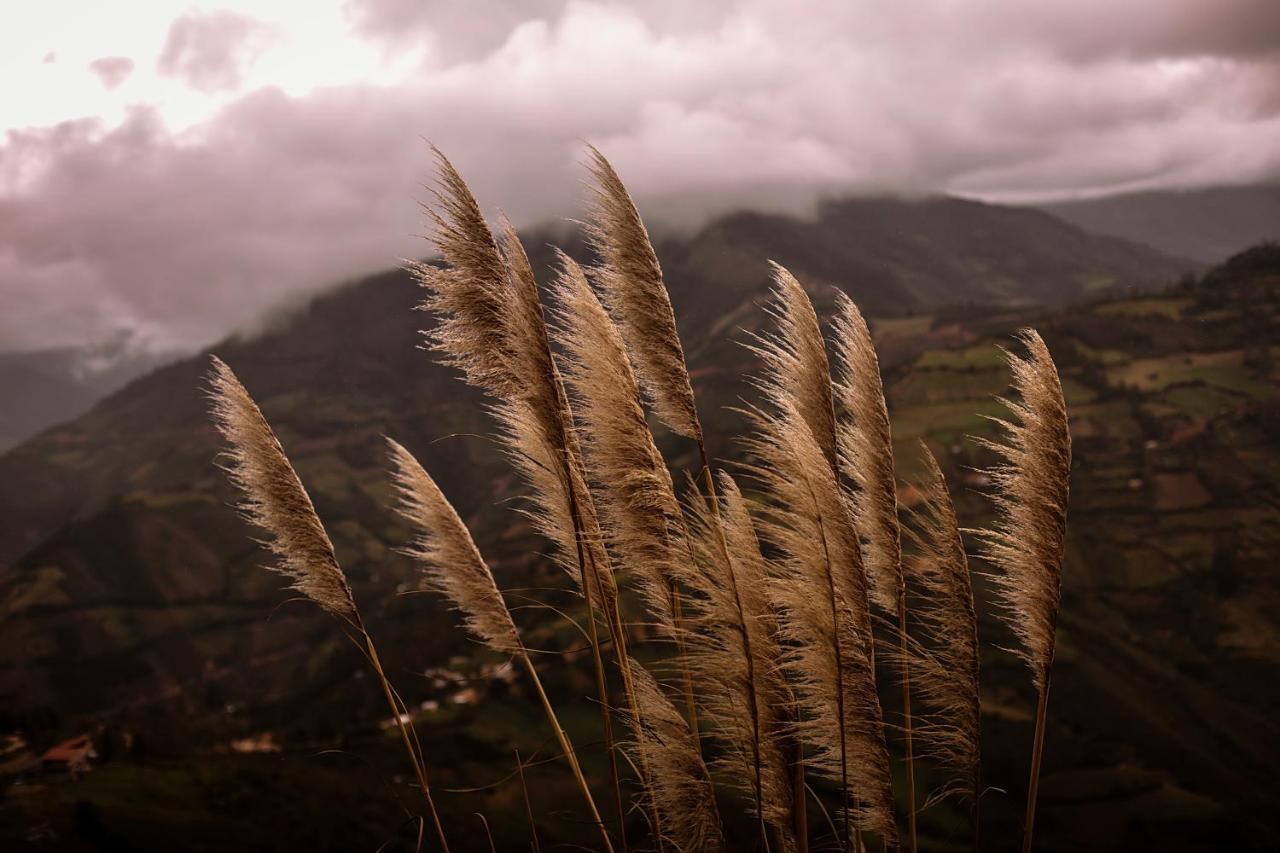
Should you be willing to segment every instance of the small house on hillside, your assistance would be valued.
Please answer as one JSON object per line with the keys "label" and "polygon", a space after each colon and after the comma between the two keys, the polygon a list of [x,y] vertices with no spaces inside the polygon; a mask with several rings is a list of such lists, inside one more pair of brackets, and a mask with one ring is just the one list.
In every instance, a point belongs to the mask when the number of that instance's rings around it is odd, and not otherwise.
{"label": "small house on hillside", "polygon": [[91,738],[87,733],[56,745],[45,752],[41,758],[41,767],[46,774],[65,775],[74,779],[91,769],[90,760],[97,757]]}

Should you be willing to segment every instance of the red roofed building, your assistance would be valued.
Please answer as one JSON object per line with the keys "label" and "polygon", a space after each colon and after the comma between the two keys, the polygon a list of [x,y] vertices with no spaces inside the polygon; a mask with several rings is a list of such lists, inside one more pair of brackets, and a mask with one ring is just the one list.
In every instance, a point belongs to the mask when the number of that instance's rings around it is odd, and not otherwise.
{"label": "red roofed building", "polygon": [[90,759],[97,757],[91,738],[88,733],[63,742],[47,750],[41,758],[42,769],[47,773],[65,773],[73,779],[91,769]]}

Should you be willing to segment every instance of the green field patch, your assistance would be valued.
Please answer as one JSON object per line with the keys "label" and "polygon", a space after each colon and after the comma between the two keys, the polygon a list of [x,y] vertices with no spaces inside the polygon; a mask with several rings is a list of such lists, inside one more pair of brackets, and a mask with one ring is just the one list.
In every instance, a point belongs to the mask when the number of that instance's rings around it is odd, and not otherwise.
{"label": "green field patch", "polygon": [[1109,439],[1108,446],[1116,445],[1123,446],[1141,439],[1142,431],[1133,415],[1133,408],[1129,402],[1121,400],[1102,402],[1091,402],[1069,407],[1069,411],[1074,431],[1079,424],[1081,430],[1080,435],[1103,436]]}
{"label": "green field patch", "polygon": [[1189,381],[1198,381],[1254,399],[1268,399],[1277,395],[1277,386],[1255,378],[1245,368],[1229,367],[1205,367],[1192,370],[1188,375]]}
{"label": "green field patch", "polygon": [[1220,323],[1238,320],[1241,318],[1241,313],[1238,309],[1232,308],[1220,308],[1197,313],[1193,315],[1195,320],[1202,323]]}
{"label": "green field patch", "polygon": [[1166,390],[1162,399],[1180,413],[1184,413],[1200,420],[1207,420],[1235,407],[1239,401],[1235,396],[1221,388],[1203,384],[1175,386]]}
{"label": "green field patch", "polygon": [[993,399],[908,407],[893,412],[893,427],[895,438],[901,440],[926,436],[939,443],[947,444],[962,440],[969,435],[989,435],[996,429],[984,416],[1000,416],[1008,413],[1005,407]]}
{"label": "green field patch", "polygon": [[1002,366],[1001,369],[972,371],[930,370],[913,370],[907,375],[893,384],[887,391],[892,406],[906,407],[942,403],[951,403],[967,400],[981,401],[1005,393],[1009,385],[1009,374]]}
{"label": "green field patch", "polygon": [[1094,309],[1095,313],[1104,316],[1125,316],[1129,317],[1160,316],[1178,320],[1183,313],[1192,303],[1191,298],[1145,298],[1115,302],[1098,306]]}
{"label": "green field patch", "polygon": [[999,347],[993,344],[987,344],[957,349],[932,350],[921,355],[914,367],[923,370],[987,370],[1006,367],[1006,357]]}
{"label": "green field patch", "polygon": [[1089,361],[1102,366],[1114,366],[1128,363],[1131,359],[1131,355],[1119,349],[1093,348],[1075,339],[1072,344],[1080,355]]}
{"label": "green field patch", "polygon": [[1116,276],[1100,273],[1087,273],[1075,276],[1075,280],[1079,283],[1083,291],[1087,294],[1095,294],[1111,289],[1116,283]]}
{"label": "green field patch", "polygon": [[926,334],[930,331],[933,320],[932,315],[920,315],[922,316],[875,318],[870,319],[869,323],[874,339],[878,342],[882,339],[888,337],[913,336]]}
{"label": "green field patch", "polygon": [[[1153,358],[1136,359],[1125,365],[1113,367],[1107,371],[1108,382],[1115,386],[1135,388],[1144,391],[1160,390],[1176,384],[1194,381],[1199,378],[1226,374],[1200,372],[1210,368],[1234,368],[1240,371],[1244,358],[1244,350],[1237,349],[1206,353],[1184,353]],[[1220,384],[1207,379],[1212,384]]]}
{"label": "green field patch", "polygon": [[1086,404],[1095,401],[1098,394],[1091,388],[1076,380],[1069,377],[1062,377],[1062,384],[1065,399],[1069,407]]}

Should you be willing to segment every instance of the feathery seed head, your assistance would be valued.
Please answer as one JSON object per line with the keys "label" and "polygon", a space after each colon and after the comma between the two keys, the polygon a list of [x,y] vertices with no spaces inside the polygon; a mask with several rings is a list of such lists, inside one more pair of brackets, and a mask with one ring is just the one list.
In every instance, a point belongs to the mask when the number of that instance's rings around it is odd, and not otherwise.
{"label": "feathery seed head", "polygon": [[293,580],[293,587],[332,614],[354,621],[359,620],[352,594],[328,536],[303,485],[258,406],[229,367],[214,355],[209,379],[213,419],[229,446],[225,469],[231,482],[245,495],[239,507],[247,521],[272,535],[265,544],[278,560],[273,569]]}
{"label": "feathery seed head", "polygon": [[497,422],[510,459],[532,491],[526,515],[537,530],[554,543],[556,561],[580,584],[577,555],[579,533],[574,511],[575,497],[584,540],[599,569],[603,594],[611,601],[616,598],[616,585],[603,550],[602,537],[583,479],[580,457],[548,339],[537,283],[523,244],[506,216],[500,218],[500,240],[495,240],[464,180],[439,150],[433,147],[439,166],[438,210],[427,210],[435,227],[432,239],[444,258],[444,268],[421,263],[410,268],[429,292],[423,306],[436,313],[437,327],[429,338],[446,363],[461,369],[467,382],[489,394],[494,400],[489,411]]}
{"label": "feathery seed head", "polygon": [[856,523],[863,543],[862,554],[873,600],[886,611],[895,613],[903,587],[900,537],[891,431],[878,360],[867,324],[855,304],[844,293],[837,293],[837,313],[833,322],[833,337],[839,371],[835,385],[835,395],[846,420],[840,424],[837,435],[842,470],[858,487],[853,496]]}
{"label": "feathery seed head", "polygon": [[659,262],[639,213],[618,174],[598,150],[589,146],[590,170],[594,182],[590,214],[586,227],[587,237],[602,263],[592,271],[604,294],[605,303],[621,331],[646,396],[658,418],[677,434],[702,442],[702,433],[683,350]]}
{"label": "feathery seed head", "polygon": [[771,262],[774,280],[772,298],[767,309],[777,326],[773,332],[757,336],[749,348],[761,358],[766,369],[762,385],[767,393],[783,394],[789,397],[821,448],[829,466],[836,466],[837,458],[832,386],[828,358],[818,318],[809,297],[797,279],[781,265]]}
{"label": "feathery seed head", "polygon": [[747,411],[758,431],[745,443],[753,461],[749,467],[769,499],[762,511],[762,532],[781,554],[769,590],[780,617],[780,635],[785,640],[783,661],[792,678],[802,710],[799,735],[815,751],[806,763],[827,778],[841,783],[847,771],[848,792],[856,798],[847,804],[856,825],[892,836],[895,831],[889,760],[872,664],[872,637],[866,585],[851,507],[825,452],[792,398],[766,380],[773,411]]}
{"label": "feathery seed head", "polygon": [[926,472],[921,485],[922,503],[908,512],[912,524],[905,528],[908,541],[914,546],[914,555],[904,564],[921,598],[915,614],[921,640],[909,652],[913,690],[925,708],[915,721],[915,737],[923,752],[954,777],[939,794],[954,793],[969,799],[977,797],[980,784],[980,715],[979,678],[980,656],[976,615],[967,557],[943,473],[926,444],[920,444]]}
{"label": "feathery seed head", "polygon": [[717,851],[723,848],[712,783],[702,758],[696,735],[647,669],[632,658],[627,663],[630,669],[639,719],[632,719],[633,736],[630,746],[638,758],[637,766],[649,768],[647,783],[659,810],[665,842],[678,851]]}
{"label": "feathery seed head", "polygon": [[792,831],[793,800],[788,757],[789,715],[795,700],[783,674],[776,616],[768,597],[769,570],[743,497],[735,481],[723,471],[718,478],[720,499],[719,515],[701,498],[690,501],[694,550],[701,570],[688,580],[694,591],[690,659],[701,686],[701,700],[725,748],[716,762],[724,776],[754,798],[757,785],[763,818],[788,837]]}
{"label": "feathery seed head", "polygon": [[1000,515],[992,529],[983,532],[983,556],[999,570],[992,576],[1004,610],[1003,617],[1020,641],[1020,653],[1031,667],[1035,687],[1042,688],[1053,658],[1056,620],[1061,596],[1061,577],[1071,461],[1071,443],[1066,406],[1058,373],[1046,345],[1036,331],[1027,328],[1018,335],[1028,352],[1025,358],[1009,352],[1008,359],[1018,400],[1004,400],[1014,419],[996,421],[1004,433],[998,441],[979,439],[979,443],[999,454],[1003,461],[987,472],[998,489],[994,499]]}
{"label": "feathery seed head", "polygon": [[639,389],[619,331],[595,295],[579,265],[561,253],[561,272],[551,290],[556,308],[554,336],[564,351],[565,377],[573,395],[574,409],[584,441],[585,455],[597,486],[605,536],[619,554],[619,562],[633,570],[650,611],[659,625],[669,630],[675,629],[669,590],[678,567],[674,554],[680,509],[669,473],[655,445],[644,415]]}
{"label": "feathery seed head", "polygon": [[468,186],[446,157],[433,146],[440,175],[435,195],[438,208],[424,208],[433,229],[427,238],[442,256],[444,267],[412,261],[407,268],[428,292],[421,306],[435,315],[437,327],[426,335],[432,348],[439,352],[446,363],[461,370],[469,383],[497,396],[518,386],[511,374],[508,332],[509,286],[504,258]]}
{"label": "feathery seed head", "polygon": [[517,630],[489,568],[482,558],[468,530],[436,484],[408,450],[388,438],[393,466],[393,481],[400,500],[398,510],[414,527],[418,535],[407,553],[422,563],[428,586],[446,596],[457,610],[463,613],[468,630],[495,651],[514,655],[522,650]]}

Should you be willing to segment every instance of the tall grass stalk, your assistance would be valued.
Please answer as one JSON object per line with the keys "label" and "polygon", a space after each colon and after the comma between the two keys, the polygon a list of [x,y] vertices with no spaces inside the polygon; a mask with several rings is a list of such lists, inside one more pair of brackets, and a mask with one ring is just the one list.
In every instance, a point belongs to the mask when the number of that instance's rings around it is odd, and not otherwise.
{"label": "tall grass stalk", "polygon": [[246,520],[272,535],[266,544],[279,561],[271,568],[293,580],[293,587],[355,630],[382,689],[412,766],[443,852],[448,853],[448,842],[432,797],[426,766],[419,746],[407,728],[404,711],[385,672],[373,639],[365,626],[329,538],[302,483],[261,410],[230,368],[214,355],[209,381],[214,421],[229,445],[225,469],[231,482],[245,495],[239,507]]}
{"label": "tall grass stalk", "polygon": [[1023,840],[1023,853],[1031,851],[1048,707],[1050,680],[1055,654],[1056,628],[1061,599],[1061,578],[1071,462],[1071,443],[1066,406],[1059,375],[1046,345],[1038,333],[1028,328],[1018,335],[1027,356],[1007,353],[1017,399],[1003,401],[1013,417],[1008,420],[994,419],[1003,434],[998,440],[978,440],[1003,460],[988,472],[995,486],[998,517],[993,528],[979,532],[984,541],[983,556],[998,569],[992,577],[1001,604],[1002,616],[1019,641],[1018,651],[1030,668],[1038,696]]}
{"label": "tall grass stalk", "polygon": [[[829,649],[829,658],[801,654],[793,664],[798,680],[811,686],[830,680],[828,692],[810,690],[802,731],[809,732],[819,765],[826,763],[829,774],[838,748],[844,801],[845,845],[861,843],[848,810],[857,807],[860,825],[894,838],[891,780],[886,767],[875,766],[887,760],[881,711],[875,687],[874,641],[866,575],[852,501],[840,481],[840,456],[830,367],[818,318],[801,284],[784,268],[774,263],[774,293],[768,309],[776,328],[756,337],[750,348],[764,363],[764,375],[758,382],[766,407],[747,411],[759,433],[745,444],[758,463],[755,470],[772,499],[770,527],[779,549],[792,556],[788,563],[789,581],[775,587],[780,607],[792,614],[783,620],[793,643]],[[827,611],[819,614],[797,591],[806,584]],[[835,736],[821,734],[826,726],[834,728]],[[805,621],[829,627],[816,630]]]}
{"label": "tall grass stalk", "polygon": [[[593,196],[586,234],[601,263],[592,271],[604,294],[607,307],[617,323],[641,385],[653,412],[675,433],[694,441],[698,449],[705,500],[713,512],[715,538],[731,583],[735,574],[726,538],[717,489],[685,356],[661,268],[646,228],[620,176],[600,151],[589,148]],[[748,674],[754,683],[756,667],[762,664],[775,668],[777,661],[750,661]],[[800,797],[791,796],[792,808],[805,809],[802,789]],[[799,786],[803,789],[803,760],[797,751]],[[764,836],[762,794],[755,795]],[[691,691],[687,689],[692,724],[697,725]],[[758,759],[753,773],[758,779],[761,772]]]}
{"label": "tall grass stalk", "polygon": [[857,843],[857,830],[865,828],[894,839],[892,787],[880,708],[869,653],[869,618],[857,536],[840,487],[818,441],[784,389],[768,385],[769,410],[749,410],[758,433],[745,443],[754,462],[748,467],[771,500],[761,509],[763,534],[781,554],[778,575],[769,587],[780,616],[780,632],[786,642],[783,658],[803,710],[797,731],[813,752],[807,765],[840,784],[844,844],[851,847]]}
{"label": "tall grass stalk", "polygon": [[[437,315],[438,326],[429,338],[434,349],[462,371],[468,382],[489,394],[512,460],[533,490],[533,507],[529,514],[538,530],[556,544],[559,563],[575,580],[587,606],[588,637],[621,844],[626,851],[625,812],[606,676],[597,628],[596,611],[604,613],[610,628],[616,623],[617,591],[582,468],[568,401],[549,341],[536,279],[518,235],[504,217],[501,222],[501,243],[494,238],[466,182],[442,153],[434,150],[440,177],[435,208],[427,208],[432,240],[445,262],[444,268],[418,263],[409,267],[430,294],[423,306]],[[624,670],[624,689],[631,690]]]}
{"label": "tall grass stalk", "polygon": [[612,853],[613,846],[573,747],[557,716],[489,568],[481,556],[468,530],[434,481],[408,450],[388,438],[394,468],[393,479],[400,500],[399,511],[417,529],[418,537],[407,552],[424,565],[428,585],[446,596],[464,616],[468,630],[494,651],[518,658],[528,673],[565,758],[580,789],[606,850]]}

